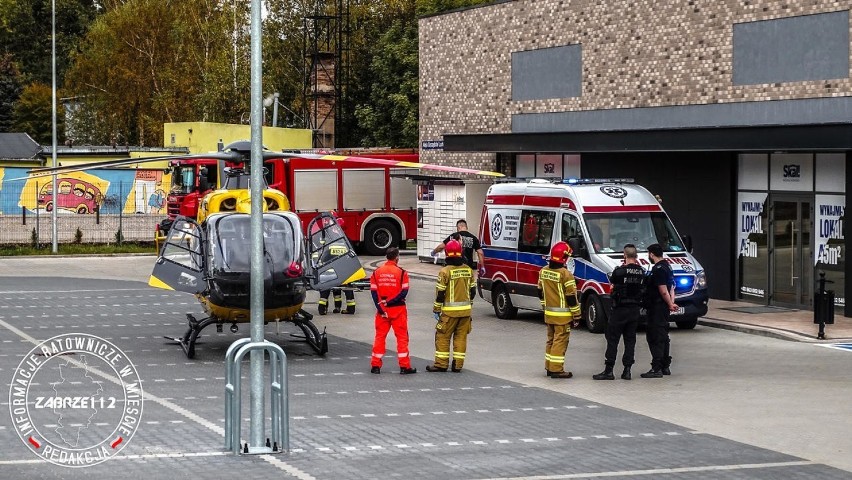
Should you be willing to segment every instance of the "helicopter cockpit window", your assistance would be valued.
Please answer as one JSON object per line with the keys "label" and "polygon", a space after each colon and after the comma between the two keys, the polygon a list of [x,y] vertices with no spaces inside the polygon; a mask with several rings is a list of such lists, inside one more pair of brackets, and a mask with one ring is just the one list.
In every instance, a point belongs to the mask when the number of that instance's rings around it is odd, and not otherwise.
{"label": "helicopter cockpit window", "polygon": [[[251,265],[250,249],[251,241],[251,233],[250,216],[244,215],[229,215],[216,219],[210,234],[211,264],[212,272],[249,272]],[[267,214],[263,216],[263,244],[265,261],[270,265],[272,271],[284,271],[295,259],[297,254],[296,247],[295,231],[291,222],[281,216]]]}
{"label": "helicopter cockpit window", "polygon": [[163,248],[162,257],[166,259],[197,271],[202,271],[202,255],[201,250],[202,240],[198,225],[193,222],[179,221],[172,227],[168,238]]}

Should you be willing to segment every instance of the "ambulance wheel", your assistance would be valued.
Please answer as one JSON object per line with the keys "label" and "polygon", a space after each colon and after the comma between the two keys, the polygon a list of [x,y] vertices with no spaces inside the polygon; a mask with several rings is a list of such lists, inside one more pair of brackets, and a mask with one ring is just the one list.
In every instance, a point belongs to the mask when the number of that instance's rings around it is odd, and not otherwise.
{"label": "ambulance wheel", "polygon": [[584,303],[583,308],[583,312],[586,325],[589,331],[593,333],[602,333],[605,331],[607,322],[604,311],[603,304],[597,295],[591,293]]}
{"label": "ambulance wheel", "polygon": [[684,320],[675,322],[678,328],[679,329],[688,330],[693,329],[696,327],[698,320],[697,318],[692,318]]}
{"label": "ambulance wheel", "polygon": [[492,294],[492,302],[496,316],[501,319],[512,319],[516,317],[518,310],[513,305],[507,289],[503,284],[495,284]]}
{"label": "ambulance wheel", "polygon": [[386,220],[375,220],[369,224],[365,233],[364,244],[364,248],[368,254],[378,256],[385,255],[387,249],[390,247],[398,246],[400,241],[400,235],[396,227],[390,222]]}

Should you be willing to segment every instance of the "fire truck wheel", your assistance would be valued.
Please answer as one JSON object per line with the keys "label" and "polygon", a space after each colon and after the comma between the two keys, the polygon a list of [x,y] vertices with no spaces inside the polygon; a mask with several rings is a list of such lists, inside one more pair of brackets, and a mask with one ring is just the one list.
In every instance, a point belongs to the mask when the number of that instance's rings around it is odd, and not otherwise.
{"label": "fire truck wheel", "polygon": [[680,329],[689,330],[695,328],[697,324],[698,318],[691,318],[680,321],[675,322],[679,330]]}
{"label": "fire truck wheel", "polygon": [[583,314],[588,330],[593,333],[604,333],[607,323],[602,302],[596,294],[590,294],[587,298],[583,306]]}
{"label": "fire truck wheel", "polygon": [[492,302],[496,316],[501,319],[512,319],[516,317],[518,310],[513,305],[507,289],[502,283],[498,284],[495,284],[492,291]]}
{"label": "fire truck wheel", "polygon": [[369,255],[379,256],[384,255],[389,247],[399,246],[400,236],[396,227],[389,220],[375,220],[368,225],[365,233],[364,248]]}

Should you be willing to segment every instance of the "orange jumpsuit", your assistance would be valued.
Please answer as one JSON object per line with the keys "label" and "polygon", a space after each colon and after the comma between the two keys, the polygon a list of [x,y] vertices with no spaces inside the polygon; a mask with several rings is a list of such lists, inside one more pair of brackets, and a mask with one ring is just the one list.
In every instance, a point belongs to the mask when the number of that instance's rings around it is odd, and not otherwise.
{"label": "orange jumpsuit", "polygon": [[405,301],[409,288],[409,278],[407,272],[399,267],[396,260],[387,260],[383,265],[374,271],[370,279],[371,292],[377,311],[375,318],[375,337],[372,352],[371,367],[381,367],[386,348],[386,338],[389,330],[393,328],[397,343],[398,360],[400,368],[411,368],[408,344],[409,340],[407,321],[407,309]]}

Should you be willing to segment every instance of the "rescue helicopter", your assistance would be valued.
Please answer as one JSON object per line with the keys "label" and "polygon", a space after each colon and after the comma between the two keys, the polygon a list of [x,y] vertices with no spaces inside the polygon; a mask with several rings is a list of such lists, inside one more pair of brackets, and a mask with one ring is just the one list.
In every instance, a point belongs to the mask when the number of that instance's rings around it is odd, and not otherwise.
{"label": "rescue helicopter", "polygon": [[[286,195],[277,190],[264,187],[262,220],[264,268],[263,272],[252,272],[250,268],[250,229],[251,193],[249,188],[250,172],[250,142],[234,142],[221,152],[196,155],[114,160],[62,167],[32,169],[31,177],[181,158],[216,158],[225,179],[223,185],[207,194],[200,203],[197,219],[178,216],[172,224],[156,260],[148,284],[153,287],[189,293],[196,297],[207,316],[200,319],[187,313],[187,329],[182,337],[164,337],[179,343],[189,360],[195,357],[198,338],[205,328],[215,324],[219,334],[228,323],[232,333],[237,333],[239,323],[250,323],[250,277],[255,273],[263,275],[264,293],[264,322],[290,322],[299,327],[307,344],[320,356],[329,351],[325,328],[321,333],[312,321],[313,315],[303,310],[307,289],[324,290],[363,279],[366,275],[354,250],[335,216],[328,212],[319,213],[304,230],[298,216],[292,212]],[[393,161],[347,156],[312,154],[292,154],[264,151],[263,158],[299,157],[333,161],[354,161],[384,165]],[[397,162],[398,166],[502,177],[500,173],[410,162]],[[244,168],[224,168],[225,162],[244,165]]]}

